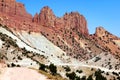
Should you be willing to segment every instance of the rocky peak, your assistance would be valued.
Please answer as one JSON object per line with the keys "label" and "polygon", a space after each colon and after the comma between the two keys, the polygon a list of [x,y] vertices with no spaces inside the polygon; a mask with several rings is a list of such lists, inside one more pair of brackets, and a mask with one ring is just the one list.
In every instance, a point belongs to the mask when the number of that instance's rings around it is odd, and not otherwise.
{"label": "rocky peak", "polygon": [[7,16],[8,17],[12,17],[18,20],[31,21],[32,20],[32,16],[26,12],[24,5],[24,4],[16,2],[15,0],[0,0],[0,13]]}
{"label": "rocky peak", "polygon": [[68,27],[76,28],[82,33],[86,35],[88,35],[89,34],[87,26],[87,22],[83,15],[81,15],[77,12],[73,12],[69,13],[66,13],[63,18],[64,18],[65,26]]}
{"label": "rocky peak", "polygon": [[46,7],[43,7],[39,15],[39,23],[44,26],[54,27],[52,26],[54,26],[54,21],[56,17],[55,16],[53,13],[53,12],[48,6],[44,6]]}
{"label": "rocky peak", "polygon": [[48,15],[52,16],[53,15],[54,16],[52,9],[51,9],[47,6],[46,6],[42,8],[40,12],[40,14],[46,14],[48,17]]}
{"label": "rocky peak", "polygon": [[39,23],[39,15],[40,14],[36,13],[33,18],[33,22],[38,23]]}
{"label": "rocky peak", "polygon": [[[106,52],[106,50],[110,52],[111,52],[111,53],[116,55],[116,53],[120,53],[120,49],[118,47],[117,40],[119,42],[120,39],[116,36],[112,34],[106,30],[102,27],[98,27],[97,26],[96,31],[94,35],[93,34],[91,38],[95,40],[97,43],[97,44],[101,45],[104,49]],[[117,45],[116,46],[116,44],[117,44]]]}
{"label": "rocky peak", "polygon": [[107,39],[120,39],[118,37],[112,34],[106,30],[102,27],[101,26],[96,28],[95,36],[98,37],[105,37],[106,35]]}
{"label": "rocky peak", "polygon": [[95,36],[100,37],[105,35],[106,30],[102,27],[101,26],[96,28]]}
{"label": "rocky peak", "polygon": [[[15,1],[17,0],[0,0],[0,17],[6,16],[5,17],[5,19],[1,23],[5,25],[10,26],[20,30],[23,29],[21,30],[26,30],[30,29],[34,31],[35,30],[39,30],[39,28],[41,26],[51,28],[51,29],[54,28],[53,30],[57,30],[66,28],[68,29],[72,29],[74,28],[80,32],[85,35],[88,35],[87,22],[84,17],[77,12],[66,13],[63,17],[59,18],[55,16],[52,10],[47,6],[46,6],[42,8],[40,13],[38,14],[37,12],[33,18],[32,17],[25,9],[24,4],[17,2]],[[33,27],[35,26],[39,26],[39,27]],[[15,26],[16,26],[18,27],[13,27]]]}
{"label": "rocky peak", "polygon": [[55,16],[52,10],[47,6],[46,6],[42,8],[40,13],[38,14],[40,15],[36,14],[33,18],[33,22],[38,23],[40,25],[53,28],[53,27],[58,29],[55,29],[55,30],[63,28],[71,28],[69,29],[77,28],[75,29],[86,35],[90,34],[89,33],[87,27],[87,22],[84,17],[77,12],[66,13],[63,17],[60,18]]}

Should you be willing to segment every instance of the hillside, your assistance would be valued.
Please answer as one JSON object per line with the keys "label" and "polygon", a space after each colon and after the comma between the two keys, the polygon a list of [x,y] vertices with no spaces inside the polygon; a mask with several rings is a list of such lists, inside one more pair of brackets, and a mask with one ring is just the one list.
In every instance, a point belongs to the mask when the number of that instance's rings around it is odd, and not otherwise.
{"label": "hillside", "polygon": [[[29,78],[28,74],[32,69],[33,73],[30,73],[31,75],[34,74],[34,71],[36,72],[35,74],[39,76],[43,76],[46,80],[51,76],[49,80],[60,80],[64,79],[73,80],[89,80],[89,78],[93,78],[95,80],[99,80],[96,78],[100,78],[102,80],[120,80],[120,38],[114,35],[107,31],[102,27],[97,27],[96,30],[95,34],[89,34],[89,32],[87,26],[87,22],[84,16],[77,12],[65,13],[66,14],[62,17],[56,17],[51,9],[47,6],[41,9],[41,12],[33,17],[28,13],[26,11],[23,4],[19,3],[14,0],[0,0],[0,4],[3,6],[0,6],[0,62],[2,67],[0,67],[1,71],[0,78],[2,80],[6,80],[6,76],[11,73],[16,74],[15,76],[17,76],[20,74],[15,71],[20,70],[22,70],[26,72],[26,74],[21,75],[21,80],[24,75],[26,75],[26,79],[30,79]],[[14,76],[12,76],[13,78],[9,80],[14,80]],[[34,75],[32,80],[35,80]],[[5,8],[7,4],[8,8]],[[37,73],[40,72],[40,74]]]}

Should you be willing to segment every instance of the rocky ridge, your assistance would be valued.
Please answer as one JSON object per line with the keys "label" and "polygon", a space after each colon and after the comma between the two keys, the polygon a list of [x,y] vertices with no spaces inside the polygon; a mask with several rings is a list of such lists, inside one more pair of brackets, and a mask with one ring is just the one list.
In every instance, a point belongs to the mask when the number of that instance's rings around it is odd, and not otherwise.
{"label": "rocky ridge", "polygon": [[45,7],[41,10],[40,14],[36,14],[33,19],[33,22],[38,23],[40,25],[42,25],[47,27],[58,28],[56,29],[62,28],[66,28],[64,27],[69,28],[76,28],[77,29],[82,33],[86,35],[90,34],[89,33],[87,27],[87,22],[84,17],[84,16],[81,15],[77,12],[66,13],[63,17],[60,18],[55,16],[53,13],[53,11],[47,6]]}
{"label": "rocky ridge", "polygon": [[[21,19],[23,20],[23,17],[25,21],[31,21],[32,17],[31,15],[27,13],[25,9],[24,4],[16,2],[15,0],[0,0],[0,6],[1,4],[0,8],[0,12],[3,16],[5,13],[7,16],[5,17],[9,16],[14,17],[18,20],[22,20]],[[3,13],[4,13],[4,14],[3,14]]]}
{"label": "rocky ridge", "polygon": [[28,13],[27,13],[23,4],[21,3],[19,3],[14,0],[1,0],[0,3],[1,7],[0,5],[0,15],[1,13],[0,19],[0,23],[1,23],[10,27],[11,28],[13,28],[19,30],[38,31],[37,32],[41,31],[40,30],[40,26],[55,28],[57,28],[56,30],[60,28],[66,27],[68,28],[73,27],[77,29],[84,34],[87,35],[89,34],[87,27],[87,22],[84,17],[77,12],[66,13],[63,17],[59,18],[54,15],[51,9],[47,6],[43,8],[39,14],[35,13],[37,14],[33,17]]}
{"label": "rocky ridge", "polygon": [[94,33],[91,37],[91,39],[95,40],[95,42],[96,42],[103,47],[104,47],[104,49],[112,53],[113,54],[117,55],[118,57],[120,52],[120,47],[118,45],[120,44],[115,43],[118,41],[119,43],[120,38],[119,38],[116,36],[107,31],[102,27],[100,27],[96,28],[96,30],[95,35]]}
{"label": "rocky ridge", "polygon": [[[94,56],[100,53],[104,50],[105,51],[107,50],[108,52],[115,53],[119,54],[120,52],[119,47],[114,43],[116,43],[116,39],[119,40],[118,38],[111,35],[110,35],[109,39],[107,36],[109,36],[105,34],[109,33],[100,27],[96,29],[96,33],[91,36],[89,36],[89,34],[87,26],[87,22],[83,15],[82,15],[77,12],[65,13],[65,15],[64,16],[60,18],[55,16],[52,10],[47,6],[42,8],[39,14],[37,12],[33,18],[29,13],[26,12],[26,11],[23,4],[21,3],[19,3],[14,0],[1,0],[0,3],[1,4],[0,9],[0,23],[7,26],[11,29],[17,31],[21,31],[23,30],[29,32],[35,32],[40,33],[46,37],[46,38],[57,46],[64,51],[69,55],[81,60],[81,57],[86,60],[92,58],[85,55],[89,55],[90,51],[92,52]],[[108,42],[105,41],[107,40]],[[113,47],[114,45],[114,49]],[[105,37],[106,36],[106,39]],[[101,38],[102,37],[104,38]],[[111,40],[112,39],[114,40]],[[102,40],[104,41],[101,41]],[[117,42],[118,44],[118,41]],[[94,45],[91,45],[92,44]]]}

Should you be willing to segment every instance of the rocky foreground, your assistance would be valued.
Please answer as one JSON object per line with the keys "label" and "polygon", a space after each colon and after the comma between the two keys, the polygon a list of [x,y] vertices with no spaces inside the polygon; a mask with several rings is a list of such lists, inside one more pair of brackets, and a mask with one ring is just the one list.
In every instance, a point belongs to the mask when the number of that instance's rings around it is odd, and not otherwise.
{"label": "rocky foreground", "polygon": [[[5,67],[5,65],[4,64],[0,64],[0,80],[50,80],[48,79],[47,78],[47,77],[41,74],[34,70],[26,68],[19,68],[17,67],[13,68],[9,68]],[[3,67],[3,65],[4,65],[4,66]]]}

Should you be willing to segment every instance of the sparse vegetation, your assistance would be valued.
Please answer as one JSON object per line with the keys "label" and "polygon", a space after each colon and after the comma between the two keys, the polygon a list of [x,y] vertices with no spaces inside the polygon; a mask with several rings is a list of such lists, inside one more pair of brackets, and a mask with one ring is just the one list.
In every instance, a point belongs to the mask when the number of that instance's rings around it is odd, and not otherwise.
{"label": "sparse vegetation", "polygon": [[66,73],[66,76],[71,80],[75,80],[76,76],[75,72],[71,72],[73,73]]}
{"label": "sparse vegetation", "polygon": [[40,64],[39,70],[41,70],[45,71],[46,65],[44,64]]}
{"label": "sparse vegetation", "polygon": [[50,64],[49,66],[50,72],[53,74],[51,75],[56,75],[57,73],[57,68],[54,64]]}
{"label": "sparse vegetation", "polygon": [[16,65],[13,63],[11,63],[11,67],[15,67]]}
{"label": "sparse vegetation", "polygon": [[67,67],[64,67],[65,71],[67,72],[71,71],[70,67],[69,66],[65,66]]}
{"label": "sparse vegetation", "polygon": [[92,75],[91,75],[86,79],[89,80],[93,80]]}
{"label": "sparse vegetation", "polygon": [[[92,42],[88,44],[87,42],[83,44],[85,44],[85,49],[81,48],[81,44],[78,43],[76,39],[73,35],[74,34],[78,32],[72,32],[68,30],[65,30],[65,32],[66,34],[61,37],[62,38],[56,37],[54,36],[58,34],[56,34],[52,35],[52,38],[51,35],[51,34],[46,33],[46,37],[50,39],[49,40],[58,46],[64,51],[69,54],[67,54],[68,55],[69,55],[75,58],[81,60],[79,61],[84,60],[92,59],[92,58],[96,56],[92,54],[94,53],[92,51],[94,46],[95,48],[94,52],[96,53],[98,52],[97,49],[102,47],[99,47],[101,46],[94,44],[96,43],[92,43]],[[44,73],[50,75],[54,76],[55,78],[56,79],[54,79],[50,77],[49,78],[49,79],[58,80],[63,80],[61,79],[56,78],[56,76],[59,76],[60,77],[57,72],[57,66],[53,64],[51,64],[48,66],[47,67],[44,63],[40,63],[40,58],[45,59],[47,59],[48,55],[46,58],[44,55],[36,54],[33,53],[35,52],[27,51],[25,48],[19,49],[16,43],[16,41],[9,37],[1,33],[0,34],[1,35],[0,37],[2,41],[6,42],[6,44],[4,42],[5,47],[9,48],[7,50],[12,47],[14,47],[16,52],[13,52],[13,54],[17,53],[17,58],[16,56],[12,57],[13,62],[14,61],[18,59],[18,60],[22,60],[24,58],[22,57],[28,58],[32,60],[38,64],[40,64],[39,70]],[[94,76],[96,80],[108,80],[104,77],[103,73],[105,72],[99,70],[92,74],[93,75],[87,75],[79,76],[76,74],[84,74],[84,72],[81,68],[81,70],[76,70],[76,72],[72,72],[72,68],[68,66],[64,67],[64,69],[67,73],[66,74],[66,76],[71,80],[93,80]],[[118,64],[117,62],[118,66],[117,65],[113,67],[110,61],[112,61],[112,59],[109,59],[109,63],[106,58],[106,64],[102,63],[103,64],[102,68],[103,67],[107,66],[110,70],[111,69],[115,67],[116,70],[119,66],[119,62]],[[79,41],[83,39],[86,39],[85,36],[80,33],[78,34],[79,36]],[[95,61],[96,63],[100,61],[99,60],[101,61],[102,57],[98,57],[100,56],[96,57]],[[20,67],[20,65],[16,65],[13,63],[7,66],[12,67],[16,67],[14,66]],[[4,55],[1,55],[1,54],[0,52],[0,56],[1,60],[2,59],[6,58],[4,56],[3,58]],[[112,74],[118,77],[118,73],[113,72]],[[89,49],[90,53],[90,55],[86,54],[88,53],[86,49]],[[18,50],[22,52],[22,54],[19,54],[18,56]],[[39,50],[43,53],[46,53],[46,51]],[[72,39],[69,40],[66,37],[67,36]],[[110,74],[108,73],[105,74],[108,76],[110,76]],[[66,43],[63,41],[66,40],[67,40],[69,41],[68,42],[66,41]],[[65,56],[66,54],[64,54],[63,52],[62,56]],[[61,56],[56,56],[59,58],[61,58]],[[91,44],[92,44],[92,47],[88,45]],[[54,41],[52,40],[56,39],[58,40]],[[110,50],[108,51],[111,51],[108,47],[106,48]],[[92,68],[91,71],[94,71]],[[120,79],[119,77],[116,78],[119,79]],[[109,54],[107,53],[108,54],[104,56],[106,56]],[[6,45],[7,43],[9,45]],[[68,46],[69,44],[71,46]],[[72,48],[69,47],[72,46]],[[120,58],[118,57],[117,57],[118,59]],[[33,48],[36,49],[38,48]],[[115,52],[118,53],[120,52]],[[4,53],[7,54],[9,53]],[[88,55],[87,57],[85,56]],[[66,45],[67,43],[68,45]],[[52,54],[51,56],[53,56]],[[37,60],[36,58],[37,56]],[[48,62],[50,62],[49,60]],[[89,40],[88,41],[89,43]],[[70,61],[70,58],[69,59]],[[32,63],[31,64],[32,66]],[[2,56],[2,57],[2,58],[1,57]]]}
{"label": "sparse vegetation", "polygon": [[37,70],[38,72],[48,77],[48,79],[55,80],[69,80],[62,77],[59,75],[52,75],[47,72],[41,70]]}
{"label": "sparse vegetation", "polygon": [[82,70],[77,70],[76,72],[80,73],[84,72]]}
{"label": "sparse vegetation", "polygon": [[17,45],[15,40],[14,40],[10,37],[9,37],[5,34],[0,33],[0,37],[2,41],[6,41],[4,42],[6,43],[10,46],[11,45],[15,47],[18,47],[18,45]]}
{"label": "sparse vegetation", "polygon": [[96,80],[108,80],[100,73],[102,73],[101,70],[99,70],[95,72]]}

